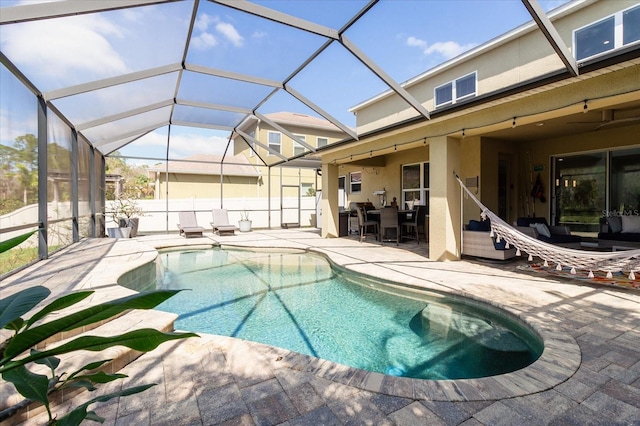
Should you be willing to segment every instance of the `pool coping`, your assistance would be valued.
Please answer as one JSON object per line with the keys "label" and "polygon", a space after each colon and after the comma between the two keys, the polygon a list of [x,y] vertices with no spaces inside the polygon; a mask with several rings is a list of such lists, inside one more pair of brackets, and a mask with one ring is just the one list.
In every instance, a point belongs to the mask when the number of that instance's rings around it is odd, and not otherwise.
{"label": "pool coping", "polygon": [[[554,388],[569,379],[578,369],[582,360],[580,348],[574,338],[566,332],[551,327],[540,319],[526,312],[517,310],[493,300],[487,300],[479,296],[468,292],[451,289],[444,291],[426,280],[421,281],[420,285],[383,278],[383,280],[402,287],[432,291],[442,294],[470,299],[502,310],[526,324],[542,339],[544,346],[543,352],[538,359],[528,366],[510,373],[480,378],[433,380],[391,376],[376,372],[371,372],[281,348],[254,342],[249,342],[254,349],[261,351],[276,352],[280,355],[271,360],[273,368],[286,368],[312,374],[325,379],[364,390],[392,396],[448,402],[481,401],[508,399],[538,393]],[[216,247],[249,250],[289,250],[312,253],[321,255],[329,261],[332,267],[345,270],[377,280],[380,278],[349,267],[336,261],[331,252],[315,247],[271,246],[252,246],[247,243],[217,242],[213,244],[203,244],[202,247]],[[199,246],[194,244],[186,245],[155,246],[156,250],[177,250],[183,247],[193,249]],[[227,339],[244,341],[225,336],[219,336]]]}

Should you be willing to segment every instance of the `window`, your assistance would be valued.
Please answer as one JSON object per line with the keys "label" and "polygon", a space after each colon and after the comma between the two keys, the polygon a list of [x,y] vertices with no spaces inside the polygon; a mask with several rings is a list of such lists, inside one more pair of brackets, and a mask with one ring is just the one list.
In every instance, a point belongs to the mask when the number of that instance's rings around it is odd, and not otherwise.
{"label": "window", "polygon": [[[249,152],[249,156],[252,157],[255,155],[255,152],[257,148],[256,144],[254,142],[248,141],[249,147],[250,147]],[[255,139],[255,130],[254,130],[249,133],[250,136]]]}
{"label": "window", "polygon": [[354,172],[350,173],[350,193],[360,193],[362,188],[361,189],[362,182],[361,184],[362,172],[360,171],[356,172]]}
{"label": "window", "polygon": [[347,199],[346,192],[346,176],[339,176],[338,181],[338,206],[343,209],[345,208]]}
{"label": "window", "polygon": [[574,48],[575,56],[578,61],[593,57],[631,44],[640,41],[640,5],[635,7],[622,11],[574,31]]}
{"label": "window", "polygon": [[452,87],[453,87],[452,83],[448,83],[435,89],[436,106],[442,106],[440,105],[448,104],[452,102],[452,94],[453,92]]}
{"label": "window", "polygon": [[328,138],[318,137],[317,140],[317,147],[323,147],[328,145]]}
{"label": "window", "polygon": [[[268,144],[269,148],[273,150],[274,152],[281,153],[281,134],[278,132],[268,132]],[[270,151],[268,155],[273,155]]]}
{"label": "window", "polygon": [[640,6],[633,7],[635,8],[624,11],[622,15],[623,17],[622,21],[623,23],[623,45],[627,45],[636,42],[640,40]]}
{"label": "window", "polygon": [[315,196],[316,192],[313,186],[313,183],[308,183],[302,182],[301,185],[301,196],[305,197],[306,196]]}
{"label": "window", "polygon": [[408,201],[412,201],[416,204],[429,206],[429,162],[420,163],[405,165],[402,168],[402,208]]}
{"label": "window", "polygon": [[[295,141],[294,140],[293,147],[293,151],[294,156],[303,155],[306,149],[303,145],[302,145]],[[306,142],[306,136],[302,135],[295,135],[297,138],[304,142]]]}
{"label": "window", "polygon": [[436,107],[453,104],[465,98],[474,96],[476,95],[477,77],[477,71],[469,74],[435,88],[435,103]]}

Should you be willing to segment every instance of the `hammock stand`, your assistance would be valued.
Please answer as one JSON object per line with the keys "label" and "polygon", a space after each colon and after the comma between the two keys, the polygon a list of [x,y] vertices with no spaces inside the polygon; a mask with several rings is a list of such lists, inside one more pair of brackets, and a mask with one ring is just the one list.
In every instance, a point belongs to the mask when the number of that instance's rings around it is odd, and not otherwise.
{"label": "hammock stand", "polygon": [[565,267],[570,268],[570,273],[576,275],[578,270],[588,271],[588,278],[594,278],[594,271],[600,271],[605,272],[607,278],[612,278],[614,272],[621,272],[628,273],[629,280],[635,280],[635,272],[640,270],[640,249],[629,250],[614,252],[600,252],[572,249],[561,247],[533,238],[521,232],[503,220],[484,206],[466,186],[454,171],[454,175],[463,190],[464,195],[471,198],[480,208],[482,220],[490,219],[491,225],[490,237],[495,237],[497,242],[506,241],[506,248],[516,247],[516,255],[521,256],[523,252],[528,254],[528,261],[533,261],[533,256],[541,258],[544,262],[543,267],[549,267],[549,263],[556,264],[555,269],[560,271]]}

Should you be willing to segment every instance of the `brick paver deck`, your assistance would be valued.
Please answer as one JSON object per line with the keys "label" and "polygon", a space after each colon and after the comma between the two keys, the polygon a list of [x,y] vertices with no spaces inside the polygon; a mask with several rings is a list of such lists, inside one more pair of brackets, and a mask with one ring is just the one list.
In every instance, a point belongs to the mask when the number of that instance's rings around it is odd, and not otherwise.
{"label": "brick paver deck", "polygon": [[[260,231],[221,237],[209,234],[188,240],[172,235],[152,236],[129,240],[100,239],[82,242],[0,283],[3,298],[26,285],[47,284],[56,295],[77,288],[95,288],[97,301],[127,292],[115,283],[121,274],[155,259],[157,248],[178,245],[202,245],[223,244],[252,247],[297,248],[323,253],[340,267],[406,284],[467,296],[498,305],[526,320],[544,337],[546,349],[540,360],[517,373],[475,380],[424,381],[369,373],[252,342],[211,335],[166,344],[134,361],[122,370],[130,378],[100,387],[100,392],[107,392],[118,386],[155,382],[159,384],[144,393],[98,405],[96,412],[107,419],[106,425],[206,425],[223,424],[246,425],[332,425],[355,424],[387,425],[533,425],[640,424],[640,291],[596,286],[585,281],[563,280],[541,274],[525,274],[509,264],[484,264],[467,261],[442,263],[425,259],[422,246],[362,244],[350,238],[322,239],[313,231],[297,230]],[[47,419],[41,415],[30,420],[28,424],[43,424]],[[88,397],[80,394],[71,404],[77,405]],[[55,408],[58,414],[69,408],[64,404]]]}

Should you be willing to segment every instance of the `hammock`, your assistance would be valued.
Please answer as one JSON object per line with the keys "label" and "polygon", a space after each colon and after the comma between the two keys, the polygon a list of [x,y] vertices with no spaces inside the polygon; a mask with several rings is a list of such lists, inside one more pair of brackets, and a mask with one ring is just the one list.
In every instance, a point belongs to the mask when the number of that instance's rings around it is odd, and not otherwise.
{"label": "hammock", "polygon": [[497,242],[506,241],[506,248],[514,247],[518,256],[523,252],[528,254],[528,260],[532,261],[534,256],[541,258],[544,262],[544,267],[549,267],[550,262],[556,265],[556,270],[560,271],[565,267],[570,268],[571,274],[576,274],[578,270],[588,271],[588,278],[594,278],[594,271],[606,272],[607,278],[612,278],[614,272],[628,272],[629,280],[635,280],[635,272],[640,270],[640,249],[611,252],[600,252],[572,249],[561,247],[533,238],[519,231],[504,221],[481,203],[454,172],[454,176],[466,194],[480,207],[482,220],[489,219],[491,224],[490,237],[495,237]]}

